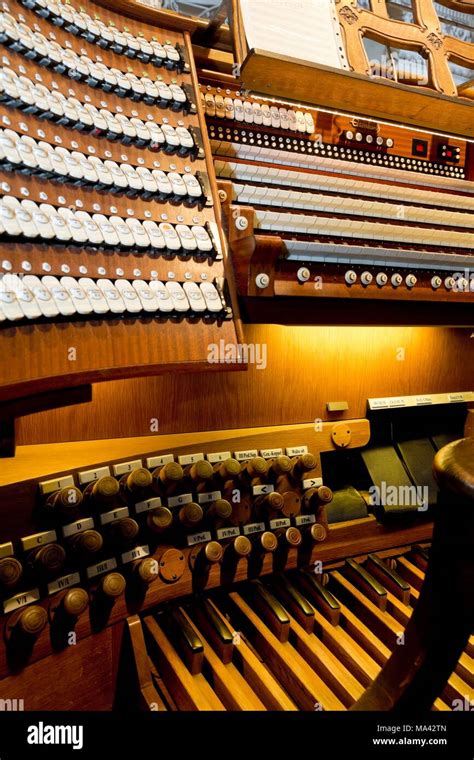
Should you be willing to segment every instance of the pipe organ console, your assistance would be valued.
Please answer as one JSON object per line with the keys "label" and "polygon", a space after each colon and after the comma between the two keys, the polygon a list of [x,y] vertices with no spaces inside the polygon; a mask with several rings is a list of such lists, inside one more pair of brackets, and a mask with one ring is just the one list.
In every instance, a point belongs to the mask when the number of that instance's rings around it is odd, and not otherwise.
{"label": "pipe organ console", "polygon": [[[202,712],[211,711],[466,711],[474,705],[473,501],[474,495],[472,306],[474,301],[473,241],[474,155],[472,125],[472,2],[419,2],[307,2],[337,43],[339,66],[320,40],[310,61],[287,55],[279,18],[293,3],[275,4],[275,28],[262,49],[257,28],[249,30],[247,1],[227,0],[205,20],[140,0],[2,0],[0,21],[0,714],[21,702],[26,711]],[[424,62],[426,81],[415,81],[410,72],[418,54]],[[255,0],[255,24],[269,2]],[[288,38],[298,25],[288,17]]]}

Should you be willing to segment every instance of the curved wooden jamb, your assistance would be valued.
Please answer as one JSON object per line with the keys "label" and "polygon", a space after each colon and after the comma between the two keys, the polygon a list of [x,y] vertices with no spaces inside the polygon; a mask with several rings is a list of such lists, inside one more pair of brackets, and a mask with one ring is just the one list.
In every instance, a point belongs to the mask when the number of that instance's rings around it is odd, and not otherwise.
{"label": "curved wooden jamb", "polygon": [[405,632],[404,643],[396,648],[386,665],[371,686],[351,709],[358,711],[377,711],[418,712],[430,709],[434,701],[440,694],[466,646],[474,626],[474,439],[470,438],[450,444],[436,454],[434,465],[434,473],[441,489],[440,501],[438,505],[429,564],[419,600]]}

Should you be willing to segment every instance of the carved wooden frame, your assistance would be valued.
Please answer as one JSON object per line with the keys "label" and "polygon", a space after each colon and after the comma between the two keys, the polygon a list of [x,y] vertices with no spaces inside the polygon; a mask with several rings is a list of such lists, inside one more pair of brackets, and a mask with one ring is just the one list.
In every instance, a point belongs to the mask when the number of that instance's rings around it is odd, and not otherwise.
{"label": "carved wooden frame", "polygon": [[[459,93],[449,66],[449,59],[472,68],[474,77],[474,45],[443,34],[437,12],[431,0],[413,0],[413,12],[416,20],[415,24],[394,20],[389,17],[386,0],[371,0],[371,11],[360,8],[356,0],[336,0],[336,6],[345,38],[347,55],[351,68],[358,73],[370,75],[370,68],[363,41],[364,36],[370,35],[379,41],[422,53],[428,61],[430,87],[445,95],[457,97]],[[474,0],[439,0],[446,6],[456,10],[474,14]]]}

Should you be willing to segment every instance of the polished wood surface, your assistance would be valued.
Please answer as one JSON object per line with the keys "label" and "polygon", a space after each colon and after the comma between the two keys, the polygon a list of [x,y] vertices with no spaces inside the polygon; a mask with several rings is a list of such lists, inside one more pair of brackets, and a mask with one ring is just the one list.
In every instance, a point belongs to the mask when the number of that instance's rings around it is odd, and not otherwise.
{"label": "polished wood surface", "polygon": [[[395,647],[391,657],[375,681],[354,707],[355,710],[395,710],[406,713],[411,711],[429,709],[438,696],[467,645],[474,623],[474,595],[473,591],[474,571],[473,553],[474,529],[473,505],[474,439],[465,439],[451,444],[440,450],[435,457],[434,472],[441,490],[441,497],[436,516],[430,557],[425,580],[422,572],[410,567],[410,563],[405,563],[404,569],[409,571],[408,580],[422,590],[405,632],[404,646]],[[448,694],[451,699],[463,699],[466,694],[463,690],[462,681],[456,674],[448,680]]]}
{"label": "polished wood surface", "polygon": [[[234,1],[234,21],[233,38],[234,54],[239,65],[239,79],[243,88],[261,94],[267,94],[299,102],[327,107],[339,111],[356,110],[358,114],[424,127],[470,137],[474,136],[473,117],[474,102],[457,96],[457,89],[448,65],[448,57],[452,56],[470,66],[474,58],[474,46],[453,37],[446,37],[439,33],[439,23],[433,5],[427,0],[417,0],[417,16],[421,25],[404,23],[390,19],[383,3],[378,4],[378,14],[357,7],[356,0],[339,1],[337,7],[345,37],[347,54],[352,70],[347,71],[301,61],[297,57],[298,50],[292,58],[257,49],[248,50],[238,3]],[[430,87],[416,87],[368,76],[368,62],[363,45],[363,36],[365,32],[390,45],[417,50],[423,50],[431,61]],[[318,87],[313,87],[316,76]]]}
{"label": "polished wood surface", "polygon": [[[250,364],[248,372],[166,376],[94,385],[93,403],[72,409],[57,410],[21,419],[18,424],[18,443],[25,444],[116,438],[118,430],[123,437],[149,435],[152,421],[158,421],[160,435],[306,422],[310,419],[335,419],[364,417],[368,398],[471,390],[474,359],[474,343],[471,338],[472,330],[458,329],[404,327],[285,327],[277,325],[245,325],[245,344],[267,347],[266,368],[261,370]],[[326,403],[335,400],[348,402],[349,410],[337,416],[327,413]],[[176,325],[176,351],[180,326]],[[138,361],[142,348],[137,348],[136,355]],[[110,342],[103,350],[110,350]]]}

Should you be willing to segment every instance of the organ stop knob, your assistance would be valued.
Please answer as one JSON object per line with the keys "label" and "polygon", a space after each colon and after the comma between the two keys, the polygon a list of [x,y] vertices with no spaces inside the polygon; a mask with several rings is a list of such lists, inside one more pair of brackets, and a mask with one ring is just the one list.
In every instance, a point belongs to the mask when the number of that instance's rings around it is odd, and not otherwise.
{"label": "organ stop knob", "polygon": [[120,596],[125,591],[126,581],[122,574],[115,572],[107,574],[102,580],[100,584],[100,590],[104,595],[110,599],[114,599]]}
{"label": "organ stop knob", "polygon": [[203,511],[201,506],[195,503],[191,502],[183,507],[179,512],[179,519],[182,525],[187,528],[194,528],[202,521],[203,517]]}
{"label": "organ stop knob", "polygon": [[23,611],[19,617],[17,623],[18,628],[23,634],[34,637],[38,636],[42,632],[46,625],[48,619],[46,610],[44,608],[37,605],[32,605]]}
{"label": "organ stop knob", "polygon": [[259,550],[264,553],[273,553],[277,549],[278,545],[278,541],[277,536],[273,533],[269,531],[265,531],[265,532],[259,535],[257,540],[256,545]]}
{"label": "organ stop knob", "polygon": [[218,499],[210,506],[207,512],[208,516],[220,521],[229,519],[232,514],[232,506],[228,500],[224,499]]}
{"label": "organ stop knob", "polygon": [[170,510],[165,507],[158,507],[148,514],[147,519],[147,525],[152,531],[159,534],[171,527],[173,520],[173,516]]}
{"label": "organ stop knob", "polygon": [[63,516],[74,515],[83,500],[83,494],[78,488],[71,486],[59,490],[49,495],[45,503],[45,509],[52,513],[59,514]]}
{"label": "organ stop knob", "polygon": [[269,471],[270,477],[278,477],[282,475],[288,474],[292,469],[292,462],[290,458],[284,455],[280,455],[274,459],[270,466]]}
{"label": "organ stop knob", "polygon": [[151,486],[153,479],[150,471],[144,468],[137,468],[129,474],[124,476],[121,480],[120,483],[126,494],[133,495]]}
{"label": "organ stop knob", "polygon": [[105,503],[109,502],[115,498],[119,492],[119,484],[117,480],[110,476],[104,476],[86,488],[85,493],[86,495],[90,495],[93,500],[98,503]]}
{"label": "organ stop knob", "polygon": [[301,544],[302,540],[302,535],[299,529],[294,527],[290,527],[288,528],[279,530],[277,533],[279,544],[284,547],[297,547]]}
{"label": "organ stop knob", "polygon": [[30,560],[34,567],[49,574],[53,574],[59,571],[65,562],[66,556],[64,548],[58,544],[52,543],[44,546],[35,551],[30,558]]}
{"label": "organ stop knob", "polygon": [[208,480],[213,477],[214,471],[213,466],[209,462],[205,460],[201,460],[187,467],[186,467],[184,472],[186,476],[190,478],[194,483],[201,483]]}
{"label": "organ stop knob", "polygon": [[316,457],[312,453],[307,453],[293,460],[292,474],[294,478],[301,478],[305,473],[317,468],[318,464]]}
{"label": "organ stop knob", "polygon": [[73,536],[71,540],[71,545],[74,550],[83,555],[89,555],[97,553],[103,547],[103,540],[102,536],[98,531],[92,530],[87,530]]}
{"label": "organ stop knob", "polygon": [[184,471],[180,464],[174,462],[170,462],[155,470],[152,475],[153,479],[158,485],[162,485],[166,487],[171,486],[183,479],[184,475]]}
{"label": "organ stop knob", "polygon": [[223,482],[236,478],[240,473],[242,468],[240,463],[234,458],[227,458],[224,462],[216,464],[214,468],[215,477]]}
{"label": "organ stop knob", "polygon": [[23,570],[21,563],[15,558],[11,557],[7,557],[7,558],[0,560],[0,587],[7,589],[12,588],[17,585],[22,576]]}
{"label": "organ stop knob", "polygon": [[143,583],[149,584],[155,580],[158,576],[159,569],[157,560],[149,557],[142,560],[140,560],[135,564],[133,569],[136,574]]}
{"label": "organ stop knob", "polygon": [[139,532],[139,525],[135,520],[129,517],[125,517],[110,524],[110,532],[114,539],[120,542],[129,542],[134,540],[137,536]]}
{"label": "organ stop knob", "polygon": [[85,589],[79,588],[72,588],[66,592],[62,600],[62,608],[66,614],[72,617],[78,617],[85,612],[89,604],[89,596]]}

